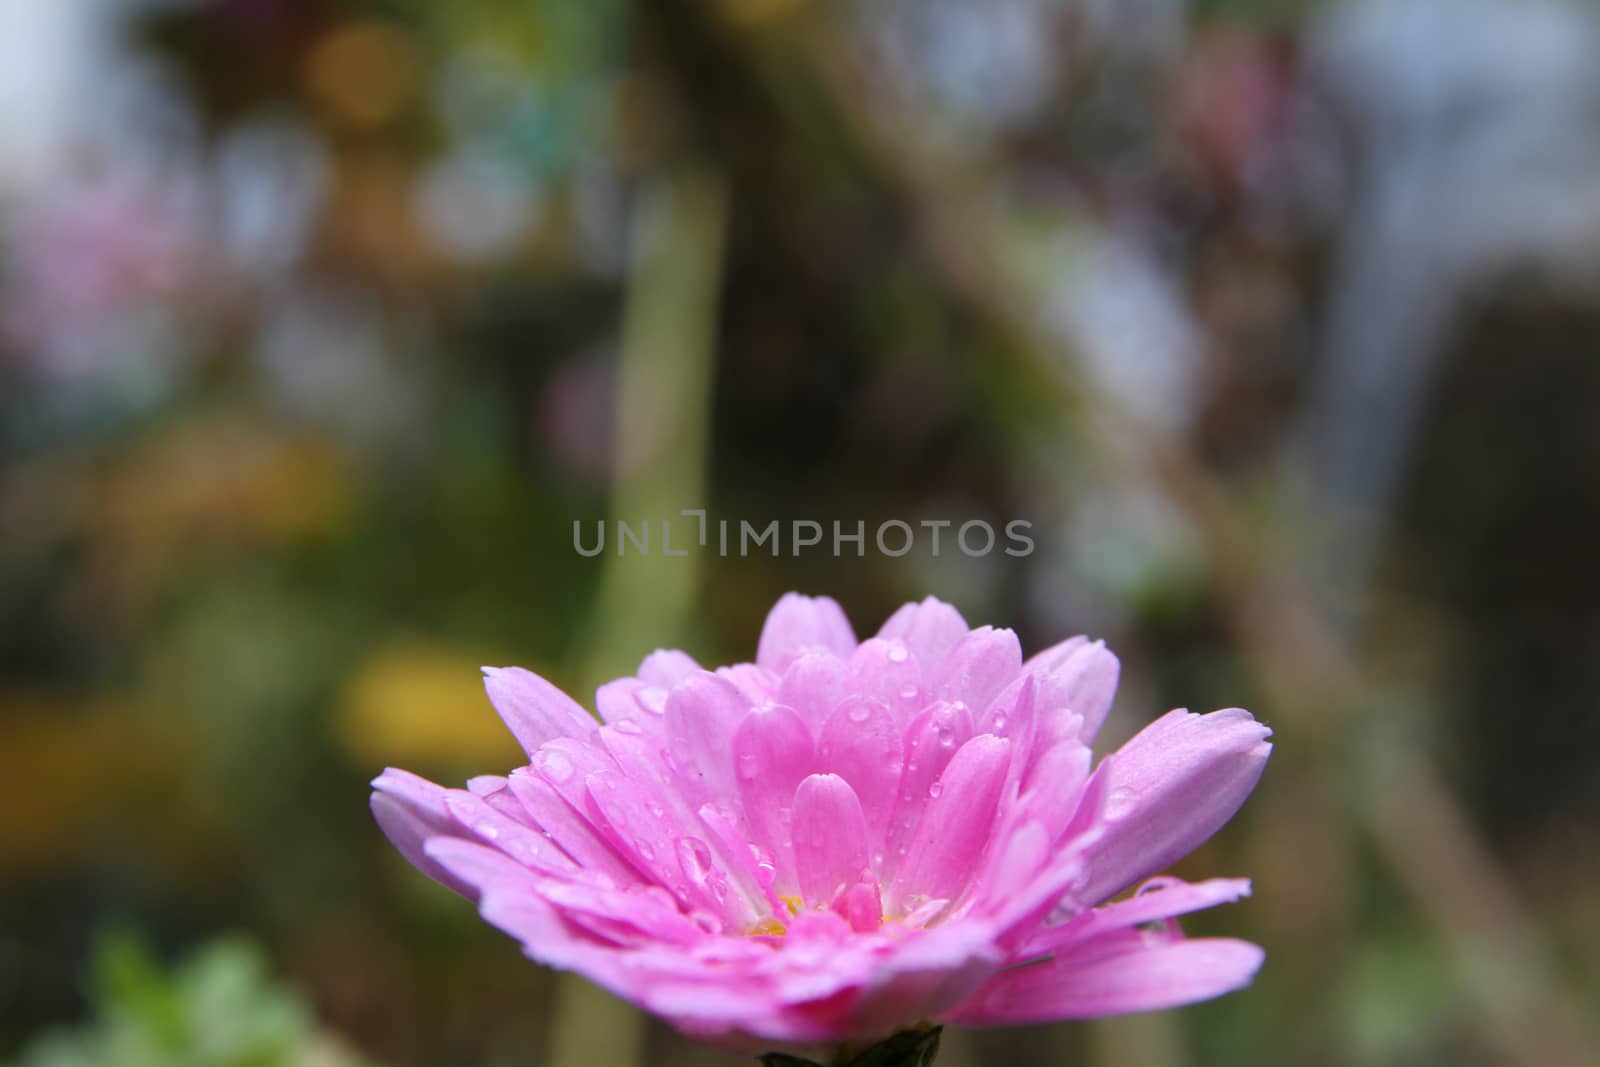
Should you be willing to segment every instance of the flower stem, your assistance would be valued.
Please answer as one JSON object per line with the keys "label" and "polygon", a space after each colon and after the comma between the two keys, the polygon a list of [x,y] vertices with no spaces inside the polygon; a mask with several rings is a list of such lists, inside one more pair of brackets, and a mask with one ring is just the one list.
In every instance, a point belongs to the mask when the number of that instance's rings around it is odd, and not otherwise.
{"label": "flower stem", "polygon": [[[937,1055],[942,1027],[925,1025],[920,1027],[899,1032],[881,1042],[859,1050],[846,1046],[842,1048],[831,1067],[931,1067]],[[759,1057],[763,1067],[824,1067],[813,1061],[783,1053],[772,1052]]]}

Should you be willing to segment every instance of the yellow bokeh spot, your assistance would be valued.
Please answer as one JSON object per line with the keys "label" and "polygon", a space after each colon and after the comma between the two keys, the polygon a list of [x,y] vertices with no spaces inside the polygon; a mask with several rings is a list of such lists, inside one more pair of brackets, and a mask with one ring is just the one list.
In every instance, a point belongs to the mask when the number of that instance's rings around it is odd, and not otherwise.
{"label": "yellow bokeh spot", "polygon": [[498,768],[514,766],[525,759],[484,693],[479,658],[418,641],[400,640],[381,647],[357,666],[345,690],[339,710],[339,732],[344,745],[358,760],[369,765],[469,765]]}

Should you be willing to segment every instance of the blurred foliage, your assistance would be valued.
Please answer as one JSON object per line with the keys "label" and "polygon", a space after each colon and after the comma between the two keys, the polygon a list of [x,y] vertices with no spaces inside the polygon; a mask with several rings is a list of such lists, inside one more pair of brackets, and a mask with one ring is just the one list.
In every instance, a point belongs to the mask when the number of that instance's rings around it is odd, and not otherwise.
{"label": "blurred foliage", "polygon": [[13,1067],[372,1067],[370,1060],[359,1057],[318,1028],[304,998],[271,979],[262,950],[243,938],[220,939],[207,944],[170,972],[160,967],[144,944],[129,935],[106,937],[97,951],[91,997],[96,1018],[77,1028],[47,1034],[29,1045]]}

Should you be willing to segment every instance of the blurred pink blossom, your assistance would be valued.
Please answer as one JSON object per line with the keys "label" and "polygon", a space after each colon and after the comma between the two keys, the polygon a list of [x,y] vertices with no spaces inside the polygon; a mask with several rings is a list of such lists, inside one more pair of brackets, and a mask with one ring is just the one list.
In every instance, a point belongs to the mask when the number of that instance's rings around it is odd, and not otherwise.
{"label": "blurred pink blossom", "polygon": [[1270,751],[1269,731],[1243,710],[1166,714],[1093,768],[1089,745],[1111,706],[1120,664],[1102,643],[1077,636],[1025,660],[1011,630],[968,627],[954,608],[931,598],[899,609],[873,638],[859,642],[835,601],[786,594],[768,616],[754,662],[704,671],[683,651],[660,651],[596,693],[600,721],[541,677],[516,668],[485,669],[488,695],[530,757],[528,766],[449,790],[394,768],[377,778],[371,806],[390,840],[423,872],[476,901],[484,918],[519,940],[530,958],[582,974],[692,1035],[734,1045],[818,1044],[877,1039],[926,1019],[985,1025],[1038,1022],[1174,1007],[1247,985],[1264,958],[1260,947],[1233,939],[1184,939],[1173,917],[1247,896],[1248,881],[1228,879],[1192,884],[1153,876],[1207,839],[1232,816],[1259,779]]}

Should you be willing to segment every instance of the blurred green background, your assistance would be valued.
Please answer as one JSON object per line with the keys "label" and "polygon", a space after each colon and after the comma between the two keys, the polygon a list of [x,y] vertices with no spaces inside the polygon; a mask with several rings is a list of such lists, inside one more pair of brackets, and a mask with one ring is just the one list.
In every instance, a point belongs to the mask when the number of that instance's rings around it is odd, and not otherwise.
{"label": "blurred green background", "polygon": [[[947,1065],[1577,1065],[1600,1060],[1600,287],[1600,16],[1592,5],[1503,0],[858,0],[0,0],[0,1060],[35,1067],[724,1063],[584,986],[542,970],[394,854],[366,813],[367,780],[391,763],[452,783],[517,761],[479,686],[479,664],[521,663],[581,692],[666,643],[712,663],[751,658],[763,612],[788,588],[837,596],[866,633],[900,602],[932,593],[1038,647],[1083,630],[1108,639],[1125,664],[1108,743],[1170,707],[1249,706],[1277,731],[1275,759],[1246,810],[1179,873],[1254,877],[1252,900],[1190,925],[1262,942],[1269,962],[1251,990],[1179,1013],[947,1038]],[[729,520],[867,523],[866,552],[579,556],[573,522],[667,520],[689,507]],[[875,552],[869,532],[886,519],[1033,523],[1030,556]]]}

